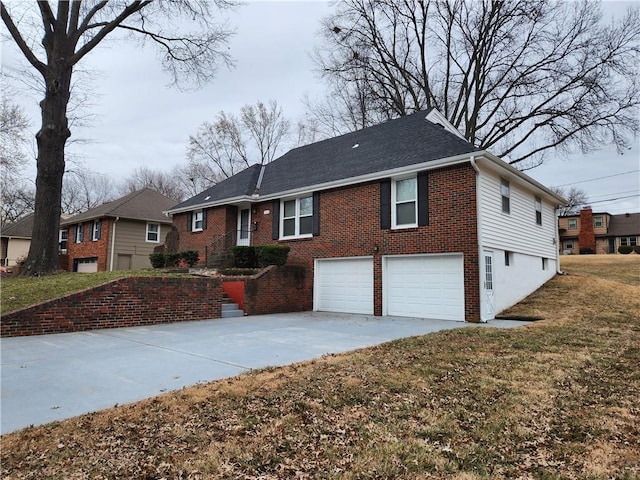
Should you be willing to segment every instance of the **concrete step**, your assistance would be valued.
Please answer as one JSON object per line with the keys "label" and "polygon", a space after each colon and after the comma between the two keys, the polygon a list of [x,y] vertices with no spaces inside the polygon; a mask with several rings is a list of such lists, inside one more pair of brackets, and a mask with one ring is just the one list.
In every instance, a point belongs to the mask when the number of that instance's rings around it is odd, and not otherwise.
{"label": "concrete step", "polygon": [[221,306],[221,318],[227,318],[240,317],[244,316],[244,311],[239,309],[238,304],[234,303],[223,303]]}

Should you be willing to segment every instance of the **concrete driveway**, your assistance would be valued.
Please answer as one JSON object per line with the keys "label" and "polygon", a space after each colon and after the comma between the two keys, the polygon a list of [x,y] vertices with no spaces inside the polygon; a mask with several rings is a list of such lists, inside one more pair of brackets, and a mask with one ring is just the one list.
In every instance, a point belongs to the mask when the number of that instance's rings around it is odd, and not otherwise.
{"label": "concrete driveway", "polygon": [[[309,312],[257,316],[72,333],[1,339],[1,433],[8,433],[30,425],[38,425],[136,401],[186,386],[233,376],[261,367],[284,365],[319,357],[325,354],[344,352],[400,338],[426,334],[441,330],[473,326],[469,323],[405,318]],[[483,325],[503,328],[521,326],[526,322],[508,321],[493,321]]]}

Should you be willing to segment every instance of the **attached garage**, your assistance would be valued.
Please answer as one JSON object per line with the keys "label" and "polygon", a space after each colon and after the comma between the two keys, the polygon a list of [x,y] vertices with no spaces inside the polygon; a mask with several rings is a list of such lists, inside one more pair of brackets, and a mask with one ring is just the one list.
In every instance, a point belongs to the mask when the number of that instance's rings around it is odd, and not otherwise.
{"label": "attached garage", "polygon": [[383,283],[383,315],[465,321],[464,296],[464,278],[463,257],[461,253],[450,255],[425,255],[387,256],[383,257],[382,271]]}
{"label": "attached garage", "polygon": [[75,272],[83,273],[92,273],[98,271],[98,259],[95,257],[91,258],[82,258],[75,260],[76,264]]}
{"label": "attached garage", "polygon": [[358,257],[356,258],[321,259],[315,260],[314,279],[314,310],[319,311],[338,312],[364,314],[373,314],[374,309],[373,292],[373,257]]}

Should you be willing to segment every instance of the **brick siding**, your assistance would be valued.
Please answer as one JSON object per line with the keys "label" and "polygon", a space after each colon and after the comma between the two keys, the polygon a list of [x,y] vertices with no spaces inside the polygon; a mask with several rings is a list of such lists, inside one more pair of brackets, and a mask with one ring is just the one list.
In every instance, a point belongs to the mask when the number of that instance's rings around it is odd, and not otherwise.
{"label": "brick siding", "polygon": [[74,268],[73,262],[75,259],[97,257],[97,265],[98,271],[108,271],[108,255],[110,232],[111,221],[106,218],[101,218],[101,232],[100,239],[96,241],[92,241],[92,231],[93,221],[83,223],[84,227],[84,237],[82,243],[75,243],[75,233],[77,224],[69,225],[68,230],[67,255],[68,259],[67,270],[72,272]]}
{"label": "brick siding", "polygon": [[[305,303],[311,309],[313,301],[312,285],[314,259],[343,257],[374,256],[374,314],[382,315],[382,255],[445,253],[463,252],[464,256],[465,304],[465,320],[478,321],[480,314],[480,302],[476,205],[476,181],[475,172],[469,163],[429,171],[428,191],[429,205],[429,225],[401,230],[380,229],[380,185],[378,181],[325,191],[320,193],[320,235],[310,238],[272,241],[272,220],[273,210],[271,201],[252,205],[251,222],[257,222],[257,230],[251,233],[251,245],[277,244],[291,246],[288,264],[303,266],[306,271],[305,281],[308,285],[303,288]],[[206,232],[192,233],[186,231],[186,215],[176,215],[173,222],[180,230],[180,250],[200,249],[212,241],[212,235],[225,233],[236,229],[236,207],[227,206],[208,209],[207,226]]]}
{"label": "brick siding", "polygon": [[27,308],[3,314],[0,326],[0,336],[4,337],[59,333],[108,328],[126,327],[185,321],[219,318],[221,314],[222,289],[220,280],[212,278],[160,277],[128,277]]}
{"label": "brick siding", "polygon": [[256,275],[249,277],[225,277],[225,282],[244,282],[244,297],[242,307],[246,315],[260,315],[272,313],[281,313],[313,310],[312,295],[312,278],[307,274],[307,270],[304,266],[287,265],[285,266],[269,266]]}

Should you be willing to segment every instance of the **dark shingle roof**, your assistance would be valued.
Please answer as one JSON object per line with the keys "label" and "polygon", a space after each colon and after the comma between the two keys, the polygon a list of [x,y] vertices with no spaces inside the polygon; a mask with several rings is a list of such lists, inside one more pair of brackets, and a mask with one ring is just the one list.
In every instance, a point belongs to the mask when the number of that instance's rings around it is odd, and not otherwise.
{"label": "dark shingle roof", "polygon": [[261,165],[256,164],[232,176],[189,199],[173,207],[175,209],[198,205],[209,202],[213,202],[230,198],[252,195],[254,192],[261,168]]}
{"label": "dark shingle roof", "polygon": [[31,238],[34,224],[34,215],[35,214],[31,213],[2,228],[1,237],[8,237]]}
{"label": "dark shingle roof", "polygon": [[611,215],[609,227],[607,234],[610,236],[636,236],[640,235],[640,213],[633,213],[629,214]]}
{"label": "dark shingle roof", "polygon": [[61,222],[62,225],[69,225],[89,220],[105,217],[118,217],[130,219],[163,223],[171,223],[171,219],[166,216],[163,212],[169,209],[175,202],[175,201],[151,189],[143,189],[130,194],[113,201],[105,203],[99,206]]}
{"label": "dark shingle roof", "polygon": [[[260,196],[275,195],[285,192],[371,174],[468,153],[479,150],[470,143],[425,118],[429,111],[422,111],[377,125],[294,149],[265,166],[263,177],[259,190]],[[242,172],[175,206],[170,210],[177,210],[254,194],[261,168],[255,165]]]}

